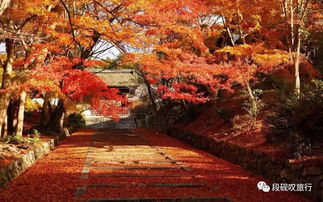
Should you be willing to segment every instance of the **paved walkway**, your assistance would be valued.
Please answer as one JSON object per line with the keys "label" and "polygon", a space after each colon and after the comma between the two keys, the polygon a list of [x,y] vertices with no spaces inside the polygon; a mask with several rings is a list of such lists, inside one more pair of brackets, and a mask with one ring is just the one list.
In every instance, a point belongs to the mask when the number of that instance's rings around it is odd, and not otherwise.
{"label": "paved walkway", "polygon": [[300,196],[293,193],[282,193],[277,192],[265,193],[257,189],[257,182],[264,179],[258,176],[254,176],[241,168],[228,162],[215,157],[205,152],[193,148],[181,142],[149,129],[121,130],[94,130],[88,129],[76,133],[62,142],[63,143],[47,156],[39,161],[18,178],[4,188],[0,188],[0,201],[51,201],[55,202],[64,201],[196,201],[237,201],[256,202],[261,201],[276,202],[281,201],[288,202],[307,201]]}

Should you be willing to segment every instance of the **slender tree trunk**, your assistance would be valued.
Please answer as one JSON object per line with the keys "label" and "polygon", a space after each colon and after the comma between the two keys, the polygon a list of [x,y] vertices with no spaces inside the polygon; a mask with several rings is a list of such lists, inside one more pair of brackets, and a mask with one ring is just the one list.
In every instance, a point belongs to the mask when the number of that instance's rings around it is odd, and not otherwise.
{"label": "slender tree trunk", "polygon": [[249,96],[250,102],[251,100],[252,108],[255,110],[257,110],[258,107],[256,102],[256,98],[254,96],[248,80],[246,80],[245,83],[246,88]]}
{"label": "slender tree trunk", "polygon": [[9,7],[11,0],[0,0],[0,17],[2,15],[5,10]]}
{"label": "slender tree trunk", "polygon": [[[225,28],[230,40],[231,45],[234,46],[235,44],[232,33],[231,32],[230,27],[229,27],[227,22],[225,18],[222,16],[222,18]],[[221,47],[223,46],[225,45],[221,45]],[[225,42],[225,39],[224,40]]]}
{"label": "slender tree trunk", "polygon": [[[14,57],[14,40],[8,39],[5,40],[6,46],[7,58],[4,65],[4,69],[3,71],[1,88],[2,90],[7,89],[10,85],[11,83],[12,69]],[[9,104],[10,98],[10,92],[0,93],[0,134],[2,134],[2,127],[7,115],[7,109]]]}
{"label": "slender tree trunk", "polygon": [[50,102],[49,100],[51,96],[50,97],[50,92],[47,92],[44,97],[44,102],[42,108],[41,116],[40,125],[41,126],[43,127],[47,125],[47,124],[50,119],[50,110],[49,108]]}
{"label": "slender tree trunk", "polygon": [[235,44],[233,37],[233,36],[229,27],[226,27],[226,30],[230,40],[232,46],[236,45]]}
{"label": "slender tree trunk", "polygon": [[17,124],[17,120],[18,108],[19,102],[17,100],[11,99],[8,108],[7,113],[8,129],[8,135],[13,135],[16,129]]}
{"label": "slender tree trunk", "polygon": [[299,68],[299,59],[296,59],[295,63],[294,67],[295,65],[295,93],[298,98],[300,95],[301,90],[300,89],[300,83]]}
{"label": "slender tree trunk", "polygon": [[237,7],[236,11],[237,9],[237,14],[238,26],[240,37],[242,41],[243,45],[244,44],[246,43],[244,34],[241,26],[242,16],[239,9],[239,2],[240,4],[239,0],[235,1],[237,2]]}
{"label": "slender tree trunk", "polygon": [[22,136],[23,131],[24,119],[25,105],[27,94],[25,91],[22,91],[20,95],[19,106],[17,117],[17,125],[16,129],[15,136]]}
{"label": "slender tree trunk", "polygon": [[289,13],[289,9],[288,0],[284,0],[282,3],[281,8],[283,14],[285,18],[285,25],[287,32],[287,37],[288,51],[290,55],[290,61],[292,62],[294,61],[293,54],[293,47],[291,25],[288,23],[290,18]]}
{"label": "slender tree trunk", "polygon": [[291,44],[292,46],[291,48],[294,52],[295,48],[295,37],[294,22],[294,13],[293,0],[290,0],[289,4],[290,8],[289,7],[290,11],[290,24]]}
{"label": "slender tree trunk", "polygon": [[[307,0],[303,2],[297,2],[298,12],[299,19],[300,23],[297,24],[296,31],[296,51],[294,67],[295,67],[295,92],[297,97],[299,98],[301,91],[301,85],[299,69],[300,67],[301,53],[300,48],[301,50],[301,32],[304,27],[303,21],[305,17],[307,14],[307,8],[309,0]],[[301,5],[301,8],[298,7]]]}
{"label": "slender tree trunk", "polygon": [[296,54],[295,59],[294,68],[295,66],[295,92],[298,97],[299,97],[300,93],[300,84],[301,86],[300,79],[299,69],[300,63],[300,48],[301,44],[300,37],[298,37]]}
{"label": "slender tree trunk", "polygon": [[60,118],[59,123],[59,130],[62,134],[64,131],[64,126],[67,113],[66,114],[65,110],[63,110],[63,113]]}
{"label": "slender tree trunk", "polygon": [[293,4],[293,0],[284,0],[282,6],[283,13],[285,17],[286,25],[288,33],[288,40],[289,50],[291,54],[291,57],[293,61],[295,73],[295,87],[294,91],[297,97],[301,96],[300,95],[301,89],[301,84],[299,70],[301,57],[300,53],[301,45],[301,32],[303,28],[304,30],[304,20],[308,13],[308,6],[309,0],[296,1],[296,5]]}
{"label": "slender tree trunk", "polygon": [[144,76],[144,81],[147,87],[148,93],[150,100],[150,102],[152,106],[154,111],[156,112],[157,110],[157,106],[153,97],[151,88],[150,84],[146,79]]}
{"label": "slender tree trunk", "polygon": [[12,136],[16,130],[18,121],[19,104],[19,100],[15,100],[14,102],[12,114],[10,114],[12,121],[11,129],[12,133],[11,132]]}
{"label": "slender tree trunk", "polygon": [[141,75],[140,75],[143,79],[148,91],[148,95],[150,100],[150,103],[155,113],[156,111],[157,113],[157,104],[156,104],[152,94],[152,92],[150,84],[146,78],[145,75],[144,71],[143,73],[138,67],[138,71],[139,71]]}
{"label": "slender tree trunk", "polygon": [[1,139],[5,139],[8,135],[8,121],[7,116],[5,119],[2,128],[3,126],[3,132],[1,135],[0,133]]}

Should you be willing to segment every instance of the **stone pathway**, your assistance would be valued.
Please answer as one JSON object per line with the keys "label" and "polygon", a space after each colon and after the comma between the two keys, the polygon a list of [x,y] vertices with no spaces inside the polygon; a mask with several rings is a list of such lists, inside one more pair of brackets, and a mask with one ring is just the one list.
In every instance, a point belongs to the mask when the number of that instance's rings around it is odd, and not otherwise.
{"label": "stone pathway", "polygon": [[257,182],[261,180],[268,181],[258,176],[254,176],[237,166],[199,150],[193,148],[175,139],[148,129],[116,130],[99,129],[93,130],[87,129],[74,134],[68,138],[56,149],[7,186],[0,189],[0,201],[98,201],[211,201],[271,201],[298,202],[307,200],[293,193],[280,193],[276,192],[265,193],[257,189]]}
{"label": "stone pathway", "polygon": [[90,145],[80,179],[84,180],[84,186],[78,187],[75,194],[75,200],[102,201],[119,201],[130,200],[137,201],[141,200],[150,201],[154,199],[167,200],[173,199],[195,201],[229,201],[224,198],[219,196],[214,192],[217,188],[204,183],[195,176],[187,165],[175,159],[175,158],[161,150],[145,137],[129,130],[121,130],[117,131],[109,130],[111,131],[97,132],[94,134],[92,144]]}

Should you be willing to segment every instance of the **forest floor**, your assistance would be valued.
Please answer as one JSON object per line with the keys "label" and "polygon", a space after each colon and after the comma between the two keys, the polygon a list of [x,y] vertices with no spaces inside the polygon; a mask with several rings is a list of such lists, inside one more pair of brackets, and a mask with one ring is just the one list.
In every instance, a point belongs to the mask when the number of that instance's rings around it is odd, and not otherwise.
{"label": "forest floor", "polygon": [[16,202],[23,201],[82,201],[86,200],[91,201],[126,199],[181,199],[213,201],[217,200],[222,201],[246,201],[250,202],[266,201],[270,202],[277,201],[304,202],[308,200],[295,193],[279,192],[272,192],[266,193],[257,189],[257,182],[262,181],[269,182],[261,177],[253,175],[240,167],[185,144],[175,139],[149,129],[117,130],[102,130],[84,129],[67,138],[53,151],[35,164],[15,180],[0,189],[0,201]]}
{"label": "forest floor", "polygon": [[179,122],[176,127],[212,138],[218,141],[222,141],[237,145],[244,148],[248,148],[283,160],[287,160],[292,163],[299,163],[303,165],[322,167],[323,165],[323,144],[319,142],[312,146],[312,151],[299,159],[294,158],[289,151],[290,149],[287,145],[288,139],[283,139],[286,141],[268,141],[268,125],[266,122],[266,117],[270,111],[270,108],[275,101],[272,94],[269,93],[263,98],[265,102],[265,107],[258,117],[252,128],[250,126],[250,121],[246,111],[242,109],[246,99],[237,94],[225,99],[219,101],[216,106],[206,107],[199,109],[201,111],[194,120],[183,124]]}

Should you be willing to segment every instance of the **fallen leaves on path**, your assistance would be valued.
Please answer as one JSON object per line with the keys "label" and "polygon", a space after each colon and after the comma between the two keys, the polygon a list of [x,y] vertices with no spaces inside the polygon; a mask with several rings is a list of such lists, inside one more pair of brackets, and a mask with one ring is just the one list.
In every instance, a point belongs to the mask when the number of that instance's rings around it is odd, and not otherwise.
{"label": "fallen leaves on path", "polygon": [[66,201],[72,201],[75,190],[79,183],[79,178],[85,159],[88,145],[90,142],[92,135],[89,131],[75,133],[72,137],[66,138],[57,148],[26,171],[15,180],[0,189],[0,201],[7,202],[18,202],[22,201],[26,202],[28,201],[32,202],[39,201],[53,202]]}
{"label": "fallen leaves on path", "polygon": [[[0,190],[0,199],[5,202],[36,201],[57,202],[64,201],[73,201],[77,187],[86,187],[85,191],[77,197],[77,201],[93,198],[163,198],[214,197],[218,198],[225,197],[230,200],[252,202],[264,201],[273,202],[279,201],[290,202],[304,202],[308,201],[298,194],[277,192],[265,193],[257,189],[257,181],[268,181],[259,176],[255,176],[238,166],[191,147],[177,140],[151,130],[143,129],[137,129],[132,132],[138,135],[137,139],[122,135],[123,131],[110,131],[102,132],[86,130],[75,133],[48,155],[39,161],[18,178]],[[82,170],[87,166],[91,166],[86,178],[80,178]],[[172,168],[158,168],[166,165]],[[93,147],[89,153],[89,145]],[[89,160],[89,165],[84,163]],[[153,165],[151,161],[157,161]]]}

